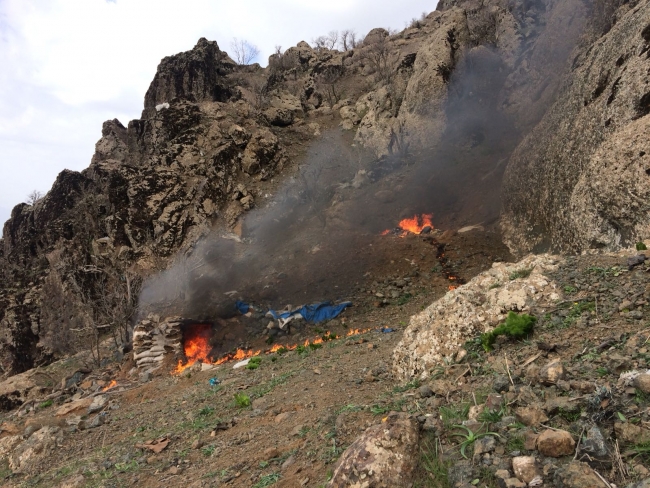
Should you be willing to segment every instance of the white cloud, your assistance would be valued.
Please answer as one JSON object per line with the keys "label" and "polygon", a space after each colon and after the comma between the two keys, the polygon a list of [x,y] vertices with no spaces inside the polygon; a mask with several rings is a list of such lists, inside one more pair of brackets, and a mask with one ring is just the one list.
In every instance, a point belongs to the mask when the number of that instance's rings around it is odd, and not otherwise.
{"label": "white cloud", "polygon": [[323,2],[308,0],[249,0],[245,2],[228,2],[220,0],[16,0],[1,0],[0,5],[0,101],[0,224],[9,217],[9,208],[23,200],[32,189],[47,191],[58,173],[65,168],[80,170],[88,166],[104,120],[118,118],[125,124],[140,115],[144,95],[161,58],[192,48],[200,37],[216,40],[222,49],[228,51],[232,37],[248,40],[259,47],[262,62],[280,45],[286,49],[302,40],[309,41],[332,30],[351,28],[362,34],[375,27],[403,28],[408,19],[435,8],[436,1],[414,0],[391,1],[383,0],[330,0]]}

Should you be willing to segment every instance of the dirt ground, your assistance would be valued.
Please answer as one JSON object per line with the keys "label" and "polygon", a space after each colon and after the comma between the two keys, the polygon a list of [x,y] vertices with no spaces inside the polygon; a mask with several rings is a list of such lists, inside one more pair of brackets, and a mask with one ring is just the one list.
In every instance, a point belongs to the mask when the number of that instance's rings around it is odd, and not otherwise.
{"label": "dirt ground", "polygon": [[[141,383],[127,373],[133,362],[108,364],[102,377],[115,379],[118,386],[108,391],[110,401],[104,411],[105,424],[81,431],[53,413],[65,397],[57,399],[54,405],[38,409],[19,419],[3,413],[0,420],[24,425],[59,425],[65,434],[59,446],[43,454],[28,472],[11,475],[5,461],[2,473],[6,486],[193,486],[261,487],[266,486],[320,486],[325,484],[334,462],[359,433],[391,410],[405,409],[410,394],[392,380],[390,355],[411,315],[429,305],[458,281],[447,278],[467,279],[490,266],[493,261],[511,259],[496,234],[475,230],[461,234],[435,232],[433,236],[376,236],[370,248],[377,257],[360,283],[355,283],[347,297],[354,305],[337,318],[325,324],[294,327],[291,335],[276,337],[276,344],[294,345],[330,332],[339,338],[327,341],[320,348],[264,355],[258,369],[233,369],[233,361],[203,372],[192,367],[179,377],[171,375],[172,361],[155,373],[149,382]],[[135,446],[164,436],[170,442],[159,454]],[[247,340],[252,347],[269,348],[266,335]],[[86,385],[77,392],[85,395],[97,386]],[[219,381],[217,386],[210,386],[211,377]],[[364,333],[348,336],[356,328]]]}

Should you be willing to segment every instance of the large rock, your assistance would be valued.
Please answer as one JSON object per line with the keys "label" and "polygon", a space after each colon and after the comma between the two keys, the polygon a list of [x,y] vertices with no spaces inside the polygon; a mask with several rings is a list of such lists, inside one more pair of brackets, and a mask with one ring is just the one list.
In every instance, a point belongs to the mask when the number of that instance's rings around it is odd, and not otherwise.
{"label": "large rock", "polygon": [[245,150],[241,162],[242,170],[251,175],[259,173],[261,169],[270,164],[277,154],[278,150],[278,139],[273,133],[265,129],[261,129],[254,133]]}
{"label": "large rock", "polygon": [[226,102],[232,95],[232,89],[224,76],[233,71],[236,65],[225,52],[222,52],[216,42],[201,38],[192,50],[164,58],[159,64],[156,74],[145,95],[145,107],[143,113],[143,119],[154,114],[156,105],[169,102],[176,98],[182,98],[195,102],[206,101],[215,101]]}
{"label": "large rock", "polygon": [[[414,377],[427,378],[434,367],[442,363],[445,356],[451,360],[466,341],[473,339],[504,321],[509,310],[528,311],[533,300],[539,307],[543,303],[550,305],[559,298],[558,286],[547,274],[558,268],[559,258],[547,255],[530,256],[515,264],[495,263],[491,269],[478,275],[468,283],[450,292],[418,314],[411,317],[410,322],[393,354],[393,367],[396,374],[401,380],[408,380]],[[513,273],[523,269],[532,270],[528,277],[513,280],[509,279]],[[494,288],[495,284],[502,285]]]}
{"label": "large rock", "polygon": [[408,487],[413,485],[413,471],[417,463],[419,431],[418,421],[403,413],[390,413],[384,422],[370,427],[344,452],[334,469],[332,478],[327,485],[330,488],[377,488]]}
{"label": "large rock", "polygon": [[9,456],[9,467],[15,472],[29,472],[35,464],[40,456],[46,451],[55,449],[62,442],[62,433],[60,427],[44,427],[34,433],[26,440],[14,448],[13,452]]}

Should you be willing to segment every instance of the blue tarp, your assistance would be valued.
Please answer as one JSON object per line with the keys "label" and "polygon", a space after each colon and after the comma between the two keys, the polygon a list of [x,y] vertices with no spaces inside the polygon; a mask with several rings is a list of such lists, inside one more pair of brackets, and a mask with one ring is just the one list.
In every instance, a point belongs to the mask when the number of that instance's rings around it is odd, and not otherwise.
{"label": "blue tarp", "polygon": [[329,302],[322,302],[319,303],[303,306],[294,310],[285,312],[278,313],[272,310],[269,310],[269,314],[275,319],[286,319],[296,314],[299,314],[307,321],[316,323],[335,318],[346,308],[352,305],[352,302],[344,302],[334,305]]}
{"label": "blue tarp", "polygon": [[244,314],[248,313],[250,309],[250,305],[244,302],[238,300],[237,302],[236,300],[235,306],[238,310],[240,313]]}

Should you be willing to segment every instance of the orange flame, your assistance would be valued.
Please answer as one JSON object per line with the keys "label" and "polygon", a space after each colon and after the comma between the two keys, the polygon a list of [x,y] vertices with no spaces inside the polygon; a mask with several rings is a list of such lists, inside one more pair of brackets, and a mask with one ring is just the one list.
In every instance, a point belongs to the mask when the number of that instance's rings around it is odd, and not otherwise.
{"label": "orange flame", "polygon": [[173,373],[179,374],[199,361],[206,363],[210,363],[209,355],[212,348],[209,343],[209,339],[211,332],[211,326],[208,324],[199,324],[194,326],[185,333],[192,334],[184,339],[184,351],[187,361],[184,365],[180,359]]}
{"label": "orange flame", "polygon": [[101,390],[104,392],[115,387],[117,384],[116,380],[111,380],[111,382],[105,387]]}
{"label": "orange flame", "polygon": [[458,286],[451,285],[449,285],[448,289],[450,290],[448,291],[452,291],[458,288],[456,287]]}
{"label": "orange flame", "polygon": [[[419,216],[417,214],[412,218],[408,218],[404,219],[399,222],[398,226],[402,231],[399,237],[404,237],[409,233],[420,234],[425,227],[429,227],[433,228],[432,219],[433,214],[423,214]],[[391,230],[386,230],[381,233],[381,235],[387,235],[391,233]]]}
{"label": "orange flame", "polygon": [[[197,333],[192,337],[185,339],[184,349],[187,360],[186,364],[179,360],[177,366],[172,372],[173,375],[179,374],[194,364],[198,361],[209,364],[220,365],[230,361],[241,360],[261,355],[262,350],[248,350],[238,349],[233,353],[229,353],[214,361],[211,361],[208,356],[210,351],[209,341],[205,333]],[[308,339],[302,344],[305,348],[312,344],[321,344],[328,340],[339,339],[337,335],[327,331],[324,336],[318,337],[311,341]],[[263,354],[270,354],[275,353],[281,350],[290,351],[297,349],[298,344],[284,345],[280,344],[275,344]],[[373,328],[361,329],[357,329],[348,330],[346,337],[367,333]],[[207,330],[211,326],[205,326]]]}
{"label": "orange flame", "polygon": [[366,329],[360,329],[356,328],[358,329],[353,329],[349,330],[346,334],[346,337],[363,334],[368,332],[373,329],[370,328]]}

